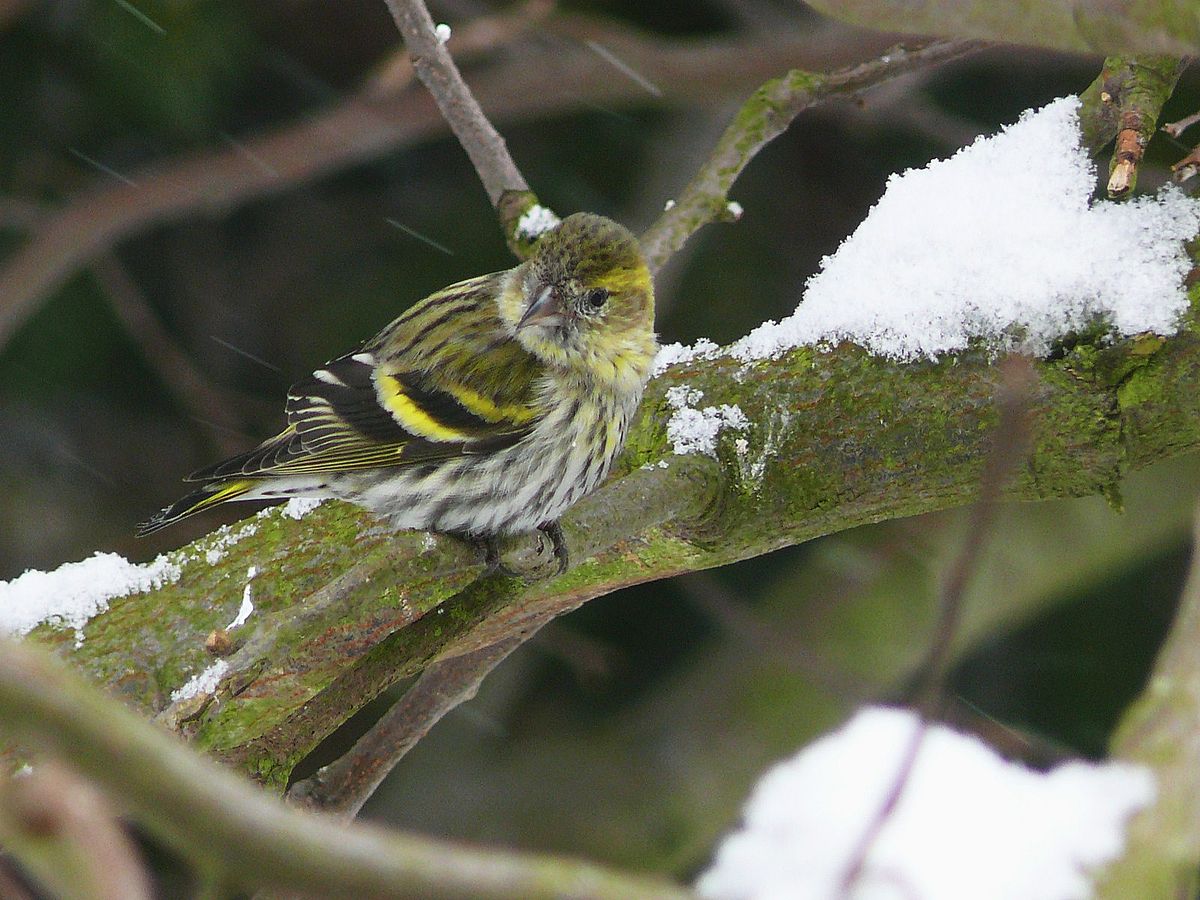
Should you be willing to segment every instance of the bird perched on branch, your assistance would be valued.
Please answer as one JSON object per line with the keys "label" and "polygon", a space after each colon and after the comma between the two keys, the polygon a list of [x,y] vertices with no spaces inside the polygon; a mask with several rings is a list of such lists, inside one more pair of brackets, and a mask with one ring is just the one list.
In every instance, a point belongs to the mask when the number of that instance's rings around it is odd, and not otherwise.
{"label": "bird perched on branch", "polygon": [[333,360],[291,388],[286,402],[287,427],[258,447],[187,476],[202,486],[138,527],[144,535],[226,501],[333,497],[353,502],[390,519],[395,528],[430,529],[485,543],[494,562],[493,538],[540,529],[550,536],[562,571],[569,558],[558,521],[566,510],[605,479],[642,396],[656,351],[652,278],[635,237],[621,225],[600,216],[582,213],[571,216],[539,239],[530,258],[512,269],[466,280],[436,292],[409,308],[358,350]]}

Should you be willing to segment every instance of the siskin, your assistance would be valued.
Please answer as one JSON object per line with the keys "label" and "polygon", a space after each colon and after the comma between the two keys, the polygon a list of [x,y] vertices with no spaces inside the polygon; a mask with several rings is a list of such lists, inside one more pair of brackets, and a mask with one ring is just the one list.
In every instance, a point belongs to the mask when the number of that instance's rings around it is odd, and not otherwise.
{"label": "siskin", "polygon": [[290,389],[286,403],[287,427],[254,449],[187,476],[202,486],[138,527],[143,536],[225,501],[299,498],[342,498],[390,519],[394,527],[456,534],[491,547],[492,538],[539,529],[550,535],[561,570],[567,566],[567,550],[557,520],[606,477],[642,396],[656,351],[652,279],[636,239],[625,227],[595,214],[572,215],[538,241],[531,258],[511,269],[466,280],[436,292],[405,311],[362,348],[330,362]]}

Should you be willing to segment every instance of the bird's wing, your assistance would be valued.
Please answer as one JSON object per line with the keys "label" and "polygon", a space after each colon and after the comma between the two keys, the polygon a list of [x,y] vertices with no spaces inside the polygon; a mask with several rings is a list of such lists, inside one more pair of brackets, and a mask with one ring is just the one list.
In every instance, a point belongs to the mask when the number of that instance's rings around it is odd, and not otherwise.
{"label": "bird's wing", "polygon": [[498,315],[495,300],[504,273],[469,280],[437,292],[406,311],[359,351],[333,360],[290,389],[287,404],[288,425],[281,433],[245,454],[191,474],[189,480],[204,481],[234,477],[307,475],[405,465],[493,452],[521,441],[544,415],[539,390],[545,367],[508,335]]}

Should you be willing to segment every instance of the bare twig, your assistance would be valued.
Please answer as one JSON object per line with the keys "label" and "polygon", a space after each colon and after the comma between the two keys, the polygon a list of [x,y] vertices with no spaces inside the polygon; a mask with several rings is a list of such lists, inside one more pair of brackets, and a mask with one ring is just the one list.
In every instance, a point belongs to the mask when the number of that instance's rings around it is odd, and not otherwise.
{"label": "bare twig", "polygon": [[919,68],[956,58],[983,46],[977,43],[958,41],[936,41],[925,44],[893,47],[877,59],[822,76],[796,69],[763,85],[743,104],[710,156],[678,198],[642,236],[642,245],[652,270],[658,270],[703,224],[730,218],[728,192],[736,178],[761,148],[783,132],[801,112],[830,97],[853,95]]}
{"label": "bare twig", "polygon": [[1176,121],[1164,124],[1160,129],[1170,136],[1177,139],[1180,138],[1184,131],[1200,121],[1200,110]]}
{"label": "bare twig", "polygon": [[967,523],[965,541],[949,572],[940,594],[937,619],[916,696],[923,715],[928,718],[936,714],[962,611],[962,605],[968,583],[978,566],[981,553],[990,535],[998,501],[1010,476],[1027,455],[1029,445],[1028,396],[1036,376],[1028,360],[1012,356],[1000,366],[1003,380],[1000,399],[1000,418],[991,452],[987,455],[981,482],[979,499],[971,509]]}
{"label": "bare twig", "polygon": [[1173,180],[1178,183],[1186,181],[1200,173],[1200,144],[1191,150],[1183,157],[1171,166]]}
{"label": "bare twig", "polygon": [[300,805],[340,815],[348,820],[354,818],[387,775],[408,752],[446,713],[475,696],[482,681],[495,667],[537,632],[529,631],[505,639],[493,645],[456,657],[431,663],[397,703],[341,757],[309,778],[294,784],[288,793],[289,798]]}
{"label": "bare twig", "polygon": [[[516,221],[535,200],[527,183],[509,154],[503,139],[490,122],[463,80],[443,41],[435,32],[435,25],[423,0],[386,0],[403,38],[417,75],[433,97],[439,109],[466,152],[501,220],[506,238],[513,233]],[[505,198],[520,194],[520,198],[512,203]]]}
{"label": "bare twig", "polygon": [[389,897],[533,898],[539,897],[684,898],[688,893],[658,880],[625,875],[573,860],[476,849],[362,825],[338,825],[332,820],[291,809],[178,742],[119,703],[79,680],[43,649],[0,638],[0,722],[7,735],[19,734],[36,745],[47,745],[117,797],[130,814],[167,843],[211,870],[226,873],[233,883],[322,895]]}
{"label": "bare twig", "polygon": [[0,783],[0,836],[6,846],[16,853],[41,885],[56,896],[93,898],[97,900],[148,900],[152,895],[149,877],[137,851],[116,818],[115,812],[94,787],[65,767],[51,760],[42,760],[26,775]]}
{"label": "bare twig", "polygon": [[960,620],[967,586],[978,566],[981,553],[991,532],[997,504],[1010,475],[1026,455],[1029,443],[1028,394],[1035,377],[1032,367],[1027,360],[1015,357],[1006,361],[1002,368],[1004,380],[1000,399],[1001,413],[992,451],[987,457],[981,483],[979,500],[972,508],[966,526],[966,539],[950,570],[939,596],[938,614],[917,694],[920,718],[905,748],[896,773],[882,804],[859,839],[841,883],[841,896],[849,897],[861,877],[872,849],[900,801],[909,782],[941,694]]}

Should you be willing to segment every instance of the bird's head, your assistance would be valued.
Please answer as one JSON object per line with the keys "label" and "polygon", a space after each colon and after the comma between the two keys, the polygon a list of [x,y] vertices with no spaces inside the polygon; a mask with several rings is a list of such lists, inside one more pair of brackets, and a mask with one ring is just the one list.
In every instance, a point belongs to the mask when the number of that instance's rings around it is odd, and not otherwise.
{"label": "bird's head", "polygon": [[602,380],[645,382],[657,347],[654,332],[654,299],[652,278],[635,236],[620,224],[595,214],[579,213],[566,218],[557,228],[541,237],[529,259],[515,270],[513,282],[501,301],[501,312],[524,348],[548,364],[572,369]]}

